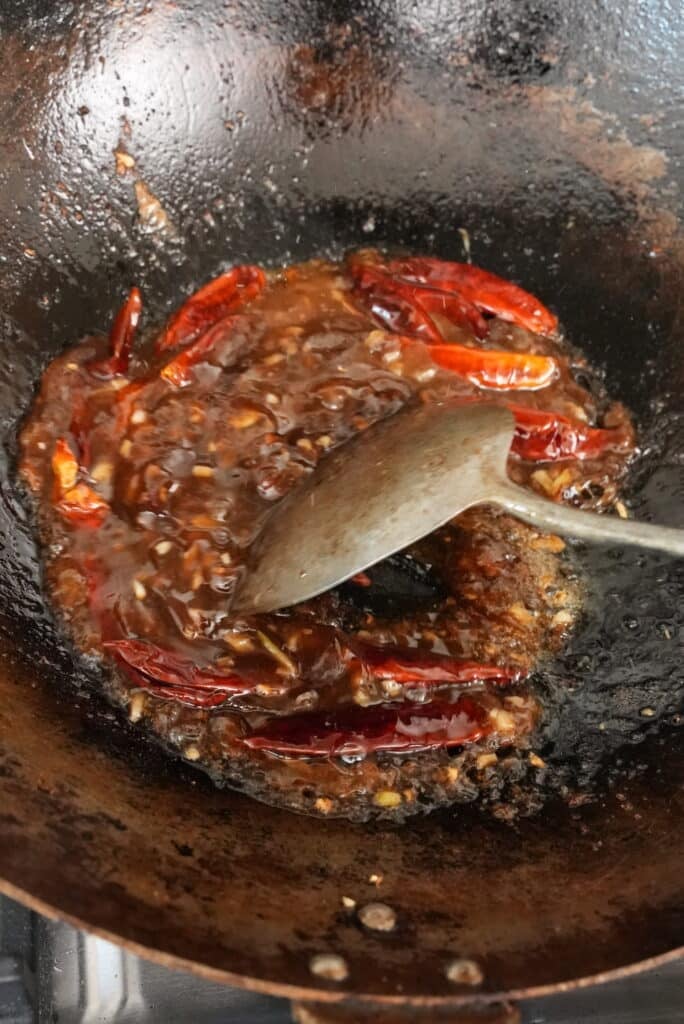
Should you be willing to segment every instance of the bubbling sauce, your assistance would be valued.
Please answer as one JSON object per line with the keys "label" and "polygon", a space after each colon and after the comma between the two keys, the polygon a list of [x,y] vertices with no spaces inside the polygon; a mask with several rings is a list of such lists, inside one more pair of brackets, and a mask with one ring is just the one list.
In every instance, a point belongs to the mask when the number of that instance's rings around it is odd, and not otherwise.
{"label": "bubbling sauce", "polygon": [[[629,416],[605,391],[582,357],[561,338],[554,315],[519,288],[476,268],[436,260],[388,259],[367,251],[338,264],[316,261],[271,272],[239,266],[191,296],[160,332],[149,331],[132,347],[143,299],[134,288],[107,338],[89,337],[50,364],[21,437],[20,475],[35,499],[52,599],[78,647],[106,665],[106,692],[166,743],[225,783],[297,810],[362,818],[374,813],[400,816],[433,804],[474,798],[480,790],[500,786],[502,762],[516,778],[533,764],[534,729],[543,711],[525,677],[561,644],[577,615],[581,589],[564,557],[562,539],[532,530],[492,507],[473,509],[404,553],[389,575],[383,565],[312,601],[268,615],[246,616],[231,612],[232,597],[249,571],[250,552],[274,504],[295,488],[329,452],[410,403],[497,401],[512,407],[517,424],[508,467],[513,480],[552,499],[595,510],[614,507],[635,440]],[[422,600],[392,601],[377,581],[407,574],[423,586]]]}

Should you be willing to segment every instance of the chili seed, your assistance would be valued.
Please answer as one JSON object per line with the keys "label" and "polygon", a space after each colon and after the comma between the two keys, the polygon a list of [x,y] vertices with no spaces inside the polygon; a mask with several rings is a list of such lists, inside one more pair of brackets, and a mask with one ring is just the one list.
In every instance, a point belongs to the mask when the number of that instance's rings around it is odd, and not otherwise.
{"label": "chili seed", "polygon": [[254,409],[244,409],[234,414],[230,420],[231,425],[238,429],[246,429],[256,424],[259,420],[263,418],[263,413]]}
{"label": "chili seed", "polygon": [[101,484],[105,484],[111,481],[114,469],[113,464],[107,460],[99,460],[93,467],[90,473],[90,475],[94,481]]}
{"label": "chili seed", "polygon": [[142,409],[138,408],[133,411],[130,418],[130,422],[135,425],[139,425],[145,423],[147,419],[147,413]]}
{"label": "chili seed", "polygon": [[156,552],[160,555],[164,555],[168,554],[171,550],[173,545],[169,540],[163,540],[156,543],[154,547]]}
{"label": "chili seed", "polygon": [[141,601],[145,599],[147,595],[147,590],[143,583],[139,579],[134,579],[132,584],[134,593],[136,599]]}
{"label": "chili seed", "polygon": [[223,634],[223,640],[230,645],[233,649],[239,653],[249,653],[254,651],[255,647],[253,639],[246,634],[234,633],[228,631]]}
{"label": "chili seed", "polygon": [[207,465],[197,464],[192,467],[192,476],[199,478],[210,478],[214,476],[215,472],[214,468]]}
{"label": "chili seed", "polygon": [[515,718],[508,712],[501,709],[495,708],[490,711],[489,716],[493,722],[496,730],[500,732],[511,732],[515,731]]}
{"label": "chili seed", "polygon": [[146,695],[142,692],[137,692],[132,695],[129,703],[128,714],[129,720],[133,723],[138,722],[142,716],[145,707],[146,699]]}
{"label": "chili seed", "polygon": [[496,753],[491,752],[480,754],[477,758],[476,765],[480,770],[493,765],[497,763],[498,758]]}
{"label": "chili seed", "polygon": [[374,794],[373,801],[376,806],[383,808],[391,808],[399,806],[402,801],[402,797],[399,792],[390,790],[380,790]]}
{"label": "chili seed", "polygon": [[532,539],[529,546],[535,550],[545,550],[554,553],[560,553],[565,549],[566,544],[558,535],[549,534],[538,536]]}

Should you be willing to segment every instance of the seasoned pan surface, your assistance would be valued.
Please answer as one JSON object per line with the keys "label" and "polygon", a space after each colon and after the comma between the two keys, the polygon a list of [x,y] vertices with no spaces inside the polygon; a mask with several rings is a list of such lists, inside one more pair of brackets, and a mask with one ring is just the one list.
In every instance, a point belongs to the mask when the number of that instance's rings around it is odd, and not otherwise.
{"label": "seasoned pan surface", "polygon": [[[4,888],[155,954],[274,991],[298,988],[402,998],[467,998],[474,990],[448,982],[444,968],[455,957],[473,958],[483,974],[478,994],[551,986],[669,954],[682,942],[681,811],[682,566],[632,552],[576,550],[590,589],[585,625],[543,686],[549,708],[545,751],[570,789],[599,772],[598,797],[582,807],[556,802],[546,813],[511,827],[462,810],[393,830],[302,819],[211,788],[200,777],[166,759],[94,696],[86,673],[56,632],[43,598],[31,529],[13,483],[14,436],[46,361],[86,330],[100,329],[133,281],[159,300],[158,317],[187,289],[231,261],[280,262],[372,242],[460,258],[467,238],[475,261],[526,284],[554,305],[568,329],[638,416],[646,452],[632,479],[630,501],[635,514],[682,526],[682,259],[676,224],[678,154],[666,128],[678,75],[667,4],[618,27],[591,6],[535,9],[461,5],[451,21],[372,5],[324,16],[289,4],[287,16],[214,4],[89,9],[36,4],[7,6],[2,23],[0,256],[2,457],[0,585],[0,870]],[[363,904],[380,899],[398,914],[392,933],[370,933],[341,897]],[[338,953],[347,964],[347,980],[327,983],[309,971],[310,957]]]}

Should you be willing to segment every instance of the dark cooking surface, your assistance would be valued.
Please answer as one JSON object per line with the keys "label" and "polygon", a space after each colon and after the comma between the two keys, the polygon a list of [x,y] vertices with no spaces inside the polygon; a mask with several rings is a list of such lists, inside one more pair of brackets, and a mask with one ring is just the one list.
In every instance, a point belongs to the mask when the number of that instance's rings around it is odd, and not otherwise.
{"label": "dark cooking surface", "polygon": [[[91,699],[52,626],[36,581],[36,560],[9,481],[16,424],[46,363],[74,338],[106,327],[112,308],[134,280],[158,299],[150,317],[162,319],[181,293],[218,272],[222,258],[286,261],[307,257],[335,240],[335,253],[370,242],[452,256],[460,227],[469,230],[473,260],[555,299],[569,336],[608,374],[611,391],[637,413],[649,450],[631,482],[628,502],[637,516],[682,524],[682,244],[677,229],[683,136],[672,129],[682,84],[681,21],[668,1],[608,8],[602,4],[454,4],[447,17],[433,5],[343,5],[288,4],[281,18],[271,4],[83,5],[34,3],[3,6],[0,71],[0,214],[3,467],[0,567],[0,876],[3,882],[125,939],[272,985],[313,985],[307,958],[324,949],[348,957],[351,987],[366,992],[460,997],[443,975],[446,957],[468,953],[482,964],[485,990],[552,984],[663,954],[682,943],[681,733],[636,743],[677,715],[681,699],[682,567],[633,552],[604,551],[590,560],[593,609],[553,679],[564,699],[547,757],[579,769],[627,742],[647,781],[625,781],[608,800],[511,828],[471,817],[433,818],[399,832],[298,819],[210,789],[181,770],[169,772],[125,725],[113,730],[109,711]],[[368,936],[339,911],[341,895],[376,896],[368,876],[384,870],[384,898],[399,910],[403,930],[393,939]],[[136,166],[117,175],[114,152],[123,138]],[[62,696],[72,678],[79,704]]]}

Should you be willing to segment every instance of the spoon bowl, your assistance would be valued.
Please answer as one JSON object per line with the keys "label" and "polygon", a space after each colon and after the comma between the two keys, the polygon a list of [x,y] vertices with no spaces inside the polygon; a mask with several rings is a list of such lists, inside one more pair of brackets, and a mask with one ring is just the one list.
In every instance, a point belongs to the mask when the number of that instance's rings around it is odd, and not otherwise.
{"label": "spoon bowl", "polygon": [[233,607],[242,612],[268,612],[310,599],[424,537],[470,507],[493,502],[536,527],[593,541],[637,545],[684,557],[684,530],[655,526],[572,509],[540,497],[509,480],[506,467],[514,429],[514,416],[507,408],[490,403],[410,406],[373,426],[323,459],[310,476],[274,509],[257,545],[250,573],[238,593]]}

